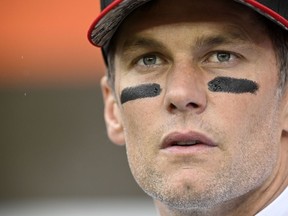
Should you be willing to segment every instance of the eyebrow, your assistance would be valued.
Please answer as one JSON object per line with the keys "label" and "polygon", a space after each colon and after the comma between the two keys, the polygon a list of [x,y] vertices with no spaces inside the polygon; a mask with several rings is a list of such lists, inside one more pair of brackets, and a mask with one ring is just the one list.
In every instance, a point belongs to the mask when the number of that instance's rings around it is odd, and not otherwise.
{"label": "eyebrow", "polygon": [[136,50],[135,51],[139,49],[140,48],[147,48],[147,49],[151,48],[160,50],[164,50],[166,49],[164,44],[161,42],[155,39],[146,37],[134,37],[124,42],[122,53],[126,54],[124,53]]}
{"label": "eyebrow", "polygon": [[[240,30],[235,28],[229,28],[229,31],[225,31],[225,33],[214,34],[208,35],[210,34],[197,37],[193,46],[191,46],[192,50],[200,50],[202,49],[214,47],[225,44],[231,44],[235,43],[242,44],[246,44],[250,42],[251,40],[248,35],[244,33]],[[160,41],[156,39],[147,37],[140,36],[136,36],[124,42],[123,46],[122,53],[124,56],[134,52],[140,49],[151,49],[164,51],[168,49],[166,45]]]}
{"label": "eyebrow", "polygon": [[197,49],[201,49],[205,47],[215,47],[224,44],[231,44],[235,43],[242,44],[246,44],[250,42],[251,41],[248,35],[245,34],[240,32],[239,30],[230,31],[222,34],[208,35],[201,36],[197,38],[194,46],[193,47],[194,49],[199,48]]}

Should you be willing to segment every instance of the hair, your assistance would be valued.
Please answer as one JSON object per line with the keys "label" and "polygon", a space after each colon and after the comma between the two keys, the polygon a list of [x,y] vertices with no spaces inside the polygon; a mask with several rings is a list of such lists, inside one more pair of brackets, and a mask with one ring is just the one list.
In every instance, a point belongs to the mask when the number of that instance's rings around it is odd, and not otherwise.
{"label": "hair", "polygon": [[288,67],[288,31],[271,22],[266,22],[267,29],[268,35],[269,35],[271,40],[274,47],[277,63],[277,64],[279,71],[279,87],[282,91],[282,92],[286,90],[287,85]]}
{"label": "hair", "polygon": [[[107,53],[106,55],[107,61],[106,59],[107,65],[107,71],[106,73],[108,78],[108,82],[110,86],[113,90],[115,86],[115,57],[116,47],[112,41],[111,43],[113,44],[109,44],[109,49],[107,49]],[[113,37],[112,40],[113,42]]]}
{"label": "hair", "polygon": [[[272,42],[274,48],[277,64],[279,71],[278,76],[279,88],[281,91],[281,93],[285,92],[287,86],[288,66],[288,31],[283,28],[279,27],[279,25],[273,22],[262,16],[259,15],[260,21],[264,23],[265,30]],[[110,85],[114,90],[115,80],[115,65],[116,39],[112,38],[107,54],[107,72],[108,80]]]}

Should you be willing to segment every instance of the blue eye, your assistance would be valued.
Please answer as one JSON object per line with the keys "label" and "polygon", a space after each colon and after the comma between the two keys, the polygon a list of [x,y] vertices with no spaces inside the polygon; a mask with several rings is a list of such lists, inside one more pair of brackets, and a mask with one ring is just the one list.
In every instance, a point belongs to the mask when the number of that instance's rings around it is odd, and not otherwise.
{"label": "blue eye", "polygon": [[152,65],[156,64],[157,60],[157,57],[155,55],[151,55],[151,56],[144,57],[143,59],[143,63],[146,65]]}
{"label": "blue eye", "polygon": [[236,59],[237,57],[235,55],[228,52],[216,52],[214,53],[210,56],[207,58],[207,62],[216,63],[222,63],[232,61]]}
{"label": "blue eye", "polygon": [[146,66],[150,66],[159,65],[163,62],[161,58],[160,58],[156,55],[150,54],[152,55],[147,55],[141,58],[137,63],[139,65]]}
{"label": "blue eye", "polygon": [[217,58],[219,62],[225,62],[230,60],[231,58],[231,54],[229,53],[217,53]]}

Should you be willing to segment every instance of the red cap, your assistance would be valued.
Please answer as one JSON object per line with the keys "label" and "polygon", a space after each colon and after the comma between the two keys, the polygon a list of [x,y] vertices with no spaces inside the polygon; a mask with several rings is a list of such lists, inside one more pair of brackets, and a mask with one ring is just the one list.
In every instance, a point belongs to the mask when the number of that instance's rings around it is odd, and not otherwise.
{"label": "red cap", "polygon": [[[101,5],[102,11],[93,23],[90,28],[88,34],[88,38],[90,42],[94,45],[99,47],[103,47],[108,44],[120,25],[125,19],[128,15],[136,9],[144,4],[154,0],[101,0]],[[288,0],[233,0],[247,6],[271,20],[273,21],[283,28],[288,30]],[[104,59],[106,54],[103,49]]]}

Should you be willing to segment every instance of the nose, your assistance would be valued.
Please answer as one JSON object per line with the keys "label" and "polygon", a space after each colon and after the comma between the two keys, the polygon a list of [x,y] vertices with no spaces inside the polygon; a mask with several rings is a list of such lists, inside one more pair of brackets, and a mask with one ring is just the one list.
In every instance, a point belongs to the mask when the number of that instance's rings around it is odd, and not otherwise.
{"label": "nose", "polygon": [[200,114],[206,109],[207,103],[207,92],[205,88],[205,84],[202,72],[192,67],[193,66],[175,66],[169,73],[166,85],[165,99],[165,106],[169,113],[187,112],[191,112],[196,114]]}

